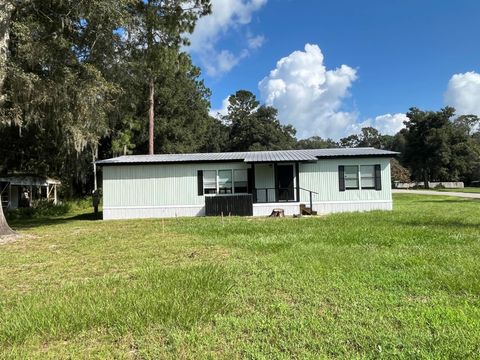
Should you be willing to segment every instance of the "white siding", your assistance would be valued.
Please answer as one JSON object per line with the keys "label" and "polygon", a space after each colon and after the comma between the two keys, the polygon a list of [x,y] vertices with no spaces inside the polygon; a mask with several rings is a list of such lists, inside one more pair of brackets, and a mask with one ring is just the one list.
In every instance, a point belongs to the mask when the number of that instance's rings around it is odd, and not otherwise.
{"label": "white siding", "polygon": [[[251,166],[242,162],[227,162],[224,163],[164,164],[103,166],[103,185],[104,219],[115,219],[186,216],[199,216],[204,215],[205,196],[198,196],[197,181],[197,170],[247,169]],[[348,211],[387,210],[392,209],[391,194],[390,164],[388,158],[346,158],[326,160],[322,159],[314,163],[300,163],[299,187],[319,192],[313,198],[313,209],[321,213]],[[374,165],[380,163],[382,178],[382,191],[366,189],[339,191],[338,165]],[[271,188],[275,187],[273,165],[265,164],[255,164],[255,188]],[[298,214],[300,201],[295,203],[271,203],[254,205],[254,215],[264,216],[270,214],[273,208],[284,208],[287,214]],[[308,192],[301,191],[301,202],[308,205],[309,199]],[[268,201],[275,199],[273,189]]]}
{"label": "white siding", "polygon": [[204,196],[198,196],[197,181],[197,170],[246,169],[250,166],[242,162],[224,163],[167,164],[107,166],[103,167],[103,206],[105,219],[152,217],[191,216],[204,214]]}
{"label": "white siding", "polygon": [[[391,201],[391,188],[390,159],[386,158],[340,158],[328,160],[322,159],[315,163],[300,163],[299,186],[303,188],[317,192],[318,195],[313,194],[313,202],[351,202],[378,201]],[[373,165],[380,164],[381,174],[382,190],[366,189],[339,191],[339,183],[338,166],[342,165],[346,166],[351,165]],[[302,202],[308,202],[309,193],[305,191],[300,191],[300,197]]]}

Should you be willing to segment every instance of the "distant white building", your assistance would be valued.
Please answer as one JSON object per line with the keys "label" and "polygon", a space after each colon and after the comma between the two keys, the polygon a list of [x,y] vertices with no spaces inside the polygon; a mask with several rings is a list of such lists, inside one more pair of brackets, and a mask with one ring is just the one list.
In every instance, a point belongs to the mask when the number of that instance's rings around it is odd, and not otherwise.
{"label": "distant white building", "polygon": [[33,200],[44,199],[50,200],[56,205],[58,200],[57,193],[57,189],[61,184],[61,181],[44,176],[32,175],[13,175],[8,176],[0,177],[0,195],[2,206],[6,209],[11,210],[22,206],[31,206]]}
{"label": "distant white building", "polygon": [[103,219],[155,218],[164,217],[218,215],[222,214],[263,216],[269,215],[273,209],[282,208],[287,215],[316,212],[321,214],[335,212],[379,210],[392,210],[390,159],[398,153],[372,148],[326,149],[216,153],[123,156],[96,162],[103,168]]}

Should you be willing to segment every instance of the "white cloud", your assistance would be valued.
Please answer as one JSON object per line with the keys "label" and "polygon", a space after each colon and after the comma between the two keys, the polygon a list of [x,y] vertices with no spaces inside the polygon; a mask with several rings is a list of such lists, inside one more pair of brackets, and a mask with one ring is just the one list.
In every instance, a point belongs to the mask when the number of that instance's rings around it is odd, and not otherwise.
{"label": "white cloud", "polygon": [[296,51],[278,61],[274,70],[258,84],[262,97],[268,105],[276,107],[279,112],[279,117],[282,122],[292,124],[297,130],[297,137],[302,138],[317,135],[324,137],[331,137],[335,139],[345,135],[357,122],[357,113],[341,111],[343,100],[349,96],[349,89],[357,78],[357,71],[350,66],[342,65],[338,69],[327,70],[324,64],[324,57],[318,45],[306,44],[304,51]]}
{"label": "white cloud", "polygon": [[458,115],[473,114],[480,116],[480,74],[472,71],[453,75],[449,81],[446,93],[444,95],[444,100],[445,104],[456,108]]}
{"label": "white cloud", "polygon": [[229,97],[227,97],[222,101],[222,105],[221,108],[217,109],[211,109],[209,113],[211,115],[209,116],[215,117],[220,119],[221,117],[227,115],[228,111],[229,101]]}
{"label": "white cloud", "polygon": [[409,118],[403,113],[399,113],[395,114],[386,114],[377,116],[373,119],[368,119],[355,126],[351,129],[356,131],[353,132],[360,132],[361,128],[366,127],[373,127],[377,129],[381,134],[392,135],[396,134],[400,130],[405,127],[404,122]]}
{"label": "white cloud", "polygon": [[220,39],[229,31],[233,29],[237,30],[251,22],[253,14],[266,4],[268,0],[212,0],[212,14],[199,19],[193,34],[190,37],[191,44],[187,50],[198,55],[201,63],[209,76],[218,76],[229,71],[238,64],[240,60],[248,56],[251,50],[257,49],[263,45],[264,40],[263,36],[246,35],[246,47],[237,54],[225,49],[217,49],[217,45]]}
{"label": "white cloud", "polygon": [[265,37],[262,35],[259,35],[255,36],[249,36],[247,39],[248,43],[248,47],[253,50],[256,49],[260,48],[264,44],[265,40]]}

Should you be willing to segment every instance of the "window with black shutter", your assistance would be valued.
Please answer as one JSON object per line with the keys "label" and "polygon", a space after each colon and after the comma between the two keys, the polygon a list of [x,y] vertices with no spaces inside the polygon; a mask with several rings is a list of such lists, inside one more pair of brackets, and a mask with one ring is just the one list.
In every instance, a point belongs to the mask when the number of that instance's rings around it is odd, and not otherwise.
{"label": "window with black shutter", "polygon": [[345,181],[344,170],[344,166],[340,166],[338,167],[339,181],[339,191],[343,192],[344,190],[345,192]]}
{"label": "window with black shutter", "polygon": [[379,191],[382,190],[381,177],[381,168],[379,164],[375,165],[375,190]]}
{"label": "window with black shutter", "polygon": [[249,168],[248,171],[248,191],[249,193],[253,193],[254,192],[255,184],[255,177],[254,168]]}
{"label": "window with black shutter", "polygon": [[203,172],[202,170],[198,170],[197,173],[197,186],[198,194],[199,196],[203,196]]}

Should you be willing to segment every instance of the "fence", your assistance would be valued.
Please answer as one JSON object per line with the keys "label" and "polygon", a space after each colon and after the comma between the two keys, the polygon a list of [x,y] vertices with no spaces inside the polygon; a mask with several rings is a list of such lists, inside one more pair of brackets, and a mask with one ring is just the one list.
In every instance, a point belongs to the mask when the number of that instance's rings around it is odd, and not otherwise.
{"label": "fence", "polygon": [[[450,189],[453,189],[464,188],[464,183],[462,182],[430,182],[428,183],[430,188],[434,188],[438,186]],[[424,182],[412,182],[408,183],[394,182],[394,188],[399,189],[407,189],[417,187],[424,187]]]}

